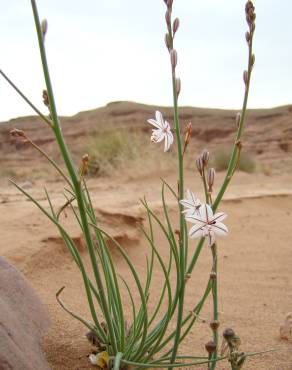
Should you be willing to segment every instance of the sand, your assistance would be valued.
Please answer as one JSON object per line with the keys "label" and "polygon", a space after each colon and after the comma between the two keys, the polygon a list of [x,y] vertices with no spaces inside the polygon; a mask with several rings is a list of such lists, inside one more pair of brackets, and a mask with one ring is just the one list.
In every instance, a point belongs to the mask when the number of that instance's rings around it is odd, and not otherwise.
{"label": "sand", "polygon": [[[249,359],[244,369],[251,370],[292,370],[292,343],[280,339],[279,329],[287,313],[292,311],[292,281],[291,277],[292,255],[291,239],[292,201],[291,174],[268,176],[261,173],[250,174],[237,173],[219,209],[229,214],[226,223],[230,230],[228,237],[220,239],[218,248],[220,332],[230,326],[241,336],[242,350],[251,352],[275,348],[276,352]],[[43,350],[53,370],[95,369],[89,365],[87,357],[91,349],[85,337],[86,328],[63,311],[56,301],[55,294],[62,285],[66,287],[62,297],[70,309],[89,318],[80,274],[63,244],[56,229],[39,211],[35,206],[4,180],[1,184],[0,208],[1,236],[0,246],[1,254],[25,274],[48,309],[52,323],[51,328],[44,338]],[[91,179],[88,184],[92,192],[94,203],[101,225],[123,244],[141,276],[145,276],[145,258],[148,248],[137,226],[145,214],[138,198],[146,195],[150,206],[161,216],[160,187],[160,175],[172,184],[177,183],[174,174],[169,171],[164,173],[147,175],[138,178],[117,176],[103,179]],[[205,286],[211,266],[211,252],[205,245],[187,287],[186,310],[196,302]],[[187,354],[204,354],[204,344],[211,339],[211,331],[206,323],[199,321],[182,345],[180,352]],[[63,221],[77,243],[88,268],[89,263],[80,232],[69,210]],[[54,204],[57,208],[63,203],[61,183],[47,181],[46,186],[50,192]],[[47,207],[41,180],[29,185],[28,191]],[[198,177],[189,171],[186,184],[200,195],[201,187]],[[131,282],[128,271],[118,254],[112,247],[115,262],[120,273]],[[157,298],[161,284],[161,272],[156,273],[153,282],[155,288],[151,292],[151,303]],[[167,259],[168,247],[163,237],[158,235],[157,240],[161,254]],[[210,299],[200,316],[207,321],[211,319]],[[175,202],[170,198],[170,213],[173,220],[176,216]],[[218,363],[218,369],[230,369],[227,362]],[[217,189],[224,175],[220,174],[216,178]],[[126,299],[124,306],[128,315],[130,306]],[[191,249],[195,249],[195,242],[191,242]],[[202,365],[197,369],[206,369]]]}

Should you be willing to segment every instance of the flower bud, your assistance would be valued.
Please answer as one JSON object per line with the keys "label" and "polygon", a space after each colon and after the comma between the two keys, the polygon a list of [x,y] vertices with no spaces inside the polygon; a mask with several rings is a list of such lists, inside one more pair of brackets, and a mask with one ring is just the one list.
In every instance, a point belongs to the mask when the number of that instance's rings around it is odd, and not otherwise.
{"label": "flower bud", "polygon": [[171,46],[171,42],[170,35],[167,33],[165,36],[165,44],[168,50],[170,50]]}
{"label": "flower bud", "polygon": [[239,111],[236,115],[236,120],[235,118],[236,124],[236,126],[239,127],[241,118],[241,114]]}
{"label": "flower bud", "polygon": [[175,18],[175,19],[173,23],[173,33],[174,35],[177,31],[179,27],[179,22],[180,24],[179,19],[180,18]]}
{"label": "flower bud", "polygon": [[215,178],[215,169],[213,168],[209,168],[207,175],[207,183],[209,188],[209,192],[212,192],[213,191],[213,187]]}
{"label": "flower bud", "polygon": [[44,19],[41,23],[41,29],[43,37],[44,38],[47,32],[48,27],[48,23],[46,19]]}
{"label": "flower bud", "polygon": [[206,167],[209,161],[209,151],[208,153],[207,149],[204,149],[201,154],[202,159],[204,167]]}
{"label": "flower bud", "polygon": [[213,354],[216,350],[217,347],[215,342],[211,340],[212,341],[207,342],[205,345],[206,350],[209,354],[209,355]]}
{"label": "flower bud", "polygon": [[243,76],[243,80],[245,84],[246,86],[248,82],[248,72],[246,71],[244,71]]}
{"label": "flower bud", "polygon": [[249,44],[250,40],[250,33],[247,31],[245,35],[247,43]]}
{"label": "flower bud", "polygon": [[171,14],[169,10],[167,10],[165,14],[165,18],[167,26],[170,27],[171,23]]}
{"label": "flower bud", "polygon": [[179,96],[181,89],[181,82],[180,78],[176,78],[176,89],[177,97]]}
{"label": "flower bud", "polygon": [[170,8],[171,9],[173,4],[173,0],[167,0],[167,4],[168,8]]}
{"label": "flower bud", "polygon": [[175,49],[174,49],[170,51],[170,56],[172,68],[175,69],[175,68],[177,64],[177,53]]}
{"label": "flower bud", "polygon": [[203,176],[204,167],[202,157],[200,156],[198,157],[197,157],[196,161],[196,165],[199,173],[200,173],[201,176]]}

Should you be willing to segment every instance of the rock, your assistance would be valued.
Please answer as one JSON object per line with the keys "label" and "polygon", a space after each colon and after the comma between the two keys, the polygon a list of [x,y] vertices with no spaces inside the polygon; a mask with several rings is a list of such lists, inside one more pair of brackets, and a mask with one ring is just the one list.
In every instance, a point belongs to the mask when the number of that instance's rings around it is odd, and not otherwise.
{"label": "rock", "polygon": [[48,329],[49,321],[48,314],[34,291],[24,276],[2,258],[0,256],[0,370],[49,370],[50,368],[45,359],[40,346],[41,338],[42,334]]}
{"label": "rock", "polygon": [[287,314],[284,324],[280,327],[280,335],[282,339],[286,339],[287,340],[292,341],[292,312],[291,312]]}

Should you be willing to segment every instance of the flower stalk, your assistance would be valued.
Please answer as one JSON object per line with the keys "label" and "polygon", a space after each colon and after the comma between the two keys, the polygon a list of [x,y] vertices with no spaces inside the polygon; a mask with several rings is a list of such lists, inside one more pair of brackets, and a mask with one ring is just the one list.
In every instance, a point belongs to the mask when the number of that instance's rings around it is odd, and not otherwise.
{"label": "flower stalk", "polygon": [[[81,273],[92,319],[92,323],[72,312],[63,302],[60,297],[64,287],[59,290],[56,295],[57,300],[66,312],[82,323],[90,330],[87,337],[96,348],[98,353],[93,353],[88,357],[93,365],[116,370],[133,366],[136,370],[146,368],[165,368],[169,369],[201,365],[205,364],[209,370],[214,370],[218,361],[229,359],[234,369],[238,370],[250,353],[240,357],[233,351],[231,357],[231,343],[229,347],[229,357],[224,354],[218,356],[218,328],[217,246],[216,238],[228,234],[228,229],[222,222],[226,216],[223,212],[215,213],[235,171],[239,160],[242,146],[241,139],[243,131],[252,68],[255,60],[252,50],[255,16],[253,4],[249,0],[246,4],[246,17],[249,28],[246,37],[249,49],[248,68],[243,74],[245,92],[242,111],[236,116],[237,133],[226,176],[213,204],[212,199],[215,172],[214,168],[208,168],[209,152],[204,150],[195,162],[202,181],[205,195],[205,204],[196,198],[194,193],[188,189],[184,200],[184,156],[191,139],[191,122],[187,127],[186,132],[182,135],[179,118],[178,98],[181,91],[181,80],[176,75],[178,54],[174,47],[174,39],[180,27],[179,18],[172,19],[172,10],[173,0],[164,0],[166,7],[165,19],[167,30],[165,42],[169,55],[171,70],[174,130],[174,136],[169,124],[159,111],[148,122],[153,126],[151,140],[156,143],[164,141],[164,153],[169,150],[175,138],[177,146],[178,190],[176,191],[163,180],[161,192],[162,212],[163,221],[149,206],[145,198],[141,203],[147,212],[148,226],[141,226],[141,231],[150,249],[150,253],[147,257],[146,280],[141,280],[131,260],[121,245],[98,225],[97,219],[86,181],[87,170],[90,159],[87,154],[83,155],[80,166],[76,168],[64,139],[54,97],[45,50],[45,40],[48,30],[48,21],[40,22],[35,0],[31,0],[46,87],[43,93],[43,101],[49,112],[48,118],[40,112],[0,69],[0,73],[7,81],[49,126],[53,131],[66,167],[65,172],[47,154],[20,130],[14,129],[11,133],[14,137],[27,142],[43,156],[58,172],[69,187],[65,188],[66,203],[56,212],[47,191],[48,210],[23,189],[14,183],[17,188],[26,196],[55,224]],[[196,322],[205,303],[211,294],[213,301],[213,316],[210,325],[214,338],[206,344],[207,356],[179,356],[179,347]],[[205,290],[198,302],[193,303],[191,311],[187,314],[184,306],[186,287],[199,257],[205,241],[212,252],[212,266]],[[91,272],[87,271],[76,245],[61,223],[61,214],[68,206],[70,208],[81,230],[86,243],[91,264]],[[118,276],[107,242],[114,246],[129,268],[139,299],[139,307],[132,292],[133,287],[122,277]],[[148,308],[154,266],[160,268],[164,278],[163,288],[152,312]],[[165,195],[167,189],[177,202],[179,214],[179,226],[178,231],[172,224]],[[166,262],[162,256],[156,243],[154,224],[159,228],[169,247],[169,255]],[[126,322],[119,280],[125,287],[132,310],[132,320],[130,324]],[[189,259],[188,252],[188,237],[200,239],[195,250]],[[176,285],[173,289],[170,277],[174,268],[176,275]],[[167,308],[161,313],[163,303],[167,299]],[[175,329],[170,329],[172,321],[176,321]],[[186,222],[193,224],[188,231]],[[77,202],[77,209],[73,206],[73,202]]]}

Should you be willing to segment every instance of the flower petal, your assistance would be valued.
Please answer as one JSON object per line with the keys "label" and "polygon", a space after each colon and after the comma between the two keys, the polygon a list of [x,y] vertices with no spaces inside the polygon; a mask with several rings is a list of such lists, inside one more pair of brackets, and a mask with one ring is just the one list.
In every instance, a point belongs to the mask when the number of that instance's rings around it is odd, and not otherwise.
{"label": "flower petal", "polygon": [[214,244],[216,240],[215,241],[215,236],[213,232],[211,230],[208,234],[207,238],[209,247],[210,247]]}
{"label": "flower petal", "polygon": [[165,138],[164,147],[164,152],[168,151],[169,147],[170,147],[170,143],[169,138],[167,134],[164,134],[164,140]]}
{"label": "flower petal", "polygon": [[215,234],[223,236],[223,235],[227,235],[228,231],[228,229],[226,225],[220,222],[216,221],[217,222],[213,225],[212,226],[212,230],[213,230]]}
{"label": "flower petal", "polygon": [[164,138],[165,135],[163,133],[160,129],[154,129],[152,132],[151,141],[152,141],[156,143],[157,143],[161,142]]}
{"label": "flower petal", "polygon": [[193,226],[192,226],[190,230],[189,231],[189,237],[192,238],[197,238],[202,237],[203,233],[202,226],[198,224],[197,224]]}
{"label": "flower petal", "polygon": [[164,125],[164,121],[162,113],[160,111],[156,111],[155,114],[156,119],[157,123],[161,126],[160,127],[164,128],[165,127]]}
{"label": "flower petal", "polygon": [[200,208],[199,207],[199,212],[203,220],[207,223],[208,223],[212,220],[213,216],[213,212],[211,206],[207,204],[202,204]]}
{"label": "flower petal", "polygon": [[148,119],[147,122],[159,129],[162,129],[161,125],[155,120],[153,119]]}
{"label": "flower petal", "polygon": [[185,220],[191,223],[197,224],[203,226],[207,225],[206,224],[204,220],[202,218],[200,214],[193,214],[189,216],[186,215],[185,218]]}
{"label": "flower petal", "polygon": [[218,212],[220,213],[216,213],[213,217],[212,221],[222,221],[228,216],[223,212]]}

